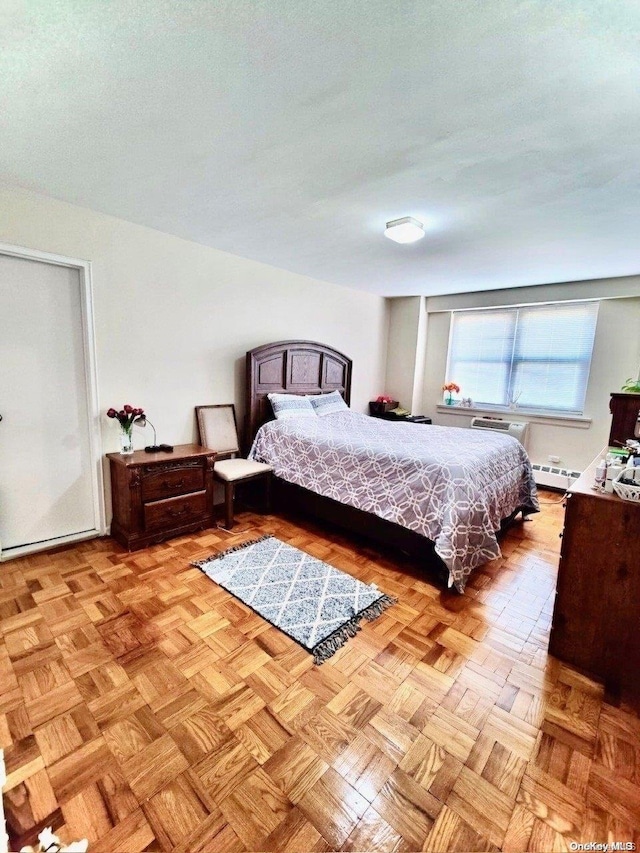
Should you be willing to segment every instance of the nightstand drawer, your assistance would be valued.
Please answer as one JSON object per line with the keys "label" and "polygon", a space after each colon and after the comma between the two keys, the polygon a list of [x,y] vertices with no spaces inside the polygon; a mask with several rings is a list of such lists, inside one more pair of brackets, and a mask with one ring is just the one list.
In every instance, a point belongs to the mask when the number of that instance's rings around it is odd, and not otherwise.
{"label": "nightstand drawer", "polygon": [[142,480],[142,501],[147,502],[167,498],[201,490],[205,488],[204,477],[204,469],[202,463],[194,466],[177,466],[173,469],[166,470],[144,474]]}
{"label": "nightstand drawer", "polygon": [[207,515],[207,492],[204,490],[187,495],[148,503],[144,505],[144,523],[146,531],[161,530],[171,527],[177,527],[197,521]]}

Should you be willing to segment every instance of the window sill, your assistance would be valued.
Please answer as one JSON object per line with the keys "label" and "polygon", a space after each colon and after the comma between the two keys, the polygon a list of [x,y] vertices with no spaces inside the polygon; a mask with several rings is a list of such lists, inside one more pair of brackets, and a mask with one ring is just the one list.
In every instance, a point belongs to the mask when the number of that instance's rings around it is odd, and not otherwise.
{"label": "window sill", "polygon": [[439,413],[472,417],[488,415],[503,420],[508,420],[512,418],[516,420],[526,420],[532,423],[538,423],[553,426],[558,426],[588,429],[592,423],[592,419],[584,416],[534,412],[521,408],[515,410],[488,408],[464,407],[457,405],[449,406],[445,404],[437,404],[436,409]]}

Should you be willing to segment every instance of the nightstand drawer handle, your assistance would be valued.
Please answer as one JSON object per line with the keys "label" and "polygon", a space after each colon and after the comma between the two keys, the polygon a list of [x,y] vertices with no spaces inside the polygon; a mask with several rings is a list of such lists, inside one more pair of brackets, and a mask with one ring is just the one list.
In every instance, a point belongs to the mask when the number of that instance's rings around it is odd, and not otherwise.
{"label": "nightstand drawer handle", "polygon": [[167,513],[170,517],[175,518],[182,516],[186,514],[190,511],[190,507],[191,506],[187,505],[180,510],[172,509],[168,509]]}
{"label": "nightstand drawer handle", "polygon": [[180,488],[184,486],[184,478],[174,483],[171,483],[166,480],[162,482],[162,489]]}

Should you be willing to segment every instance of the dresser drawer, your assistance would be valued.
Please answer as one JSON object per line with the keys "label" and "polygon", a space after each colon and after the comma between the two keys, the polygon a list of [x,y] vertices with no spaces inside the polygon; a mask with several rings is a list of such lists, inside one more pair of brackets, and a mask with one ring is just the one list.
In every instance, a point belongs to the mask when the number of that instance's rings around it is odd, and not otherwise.
{"label": "dresser drawer", "polygon": [[145,503],[201,490],[205,488],[204,475],[204,470],[202,465],[194,466],[177,466],[168,470],[147,473],[142,478],[142,499]]}
{"label": "dresser drawer", "polygon": [[205,490],[182,496],[148,503],[144,505],[144,526],[147,531],[162,530],[167,528],[176,527],[198,521],[207,515],[207,494]]}

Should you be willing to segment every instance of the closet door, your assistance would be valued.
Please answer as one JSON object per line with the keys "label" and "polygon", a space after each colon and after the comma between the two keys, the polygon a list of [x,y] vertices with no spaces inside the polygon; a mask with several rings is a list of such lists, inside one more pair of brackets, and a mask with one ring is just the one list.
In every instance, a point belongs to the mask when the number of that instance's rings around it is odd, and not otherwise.
{"label": "closet door", "polygon": [[83,294],[80,272],[77,268],[0,254],[0,438],[0,544],[3,558],[97,533],[96,500],[96,474],[93,460],[83,326]]}

